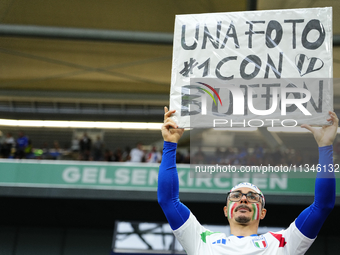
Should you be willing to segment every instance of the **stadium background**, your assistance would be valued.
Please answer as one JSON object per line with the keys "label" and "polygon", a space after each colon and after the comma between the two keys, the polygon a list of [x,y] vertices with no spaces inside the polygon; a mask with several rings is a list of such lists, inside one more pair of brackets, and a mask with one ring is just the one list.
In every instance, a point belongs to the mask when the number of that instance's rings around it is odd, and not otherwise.
{"label": "stadium background", "polygon": [[[151,0],[147,1],[129,0],[100,0],[96,1],[64,0],[57,1],[49,0],[2,0],[0,7],[0,119],[107,121],[138,122],[162,122],[163,106],[168,105],[172,52],[171,38],[176,14],[316,7],[333,6],[334,78],[340,78],[340,16],[340,1],[315,0],[245,1],[193,0],[181,1]],[[115,220],[165,222],[165,218],[157,202],[155,191],[139,191],[132,188],[123,191],[91,188],[78,189],[49,187],[23,187],[14,184],[0,187],[0,254],[110,254]],[[12,132],[15,136],[20,129],[33,140],[33,146],[40,146],[45,141],[51,144],[56,140],[64,147],[70,147],[74,132],[100,132],[107,147],[134,147],[138,140],[147,146],[162,144],[160,130],[103,129],[99,131],[84,129],[29,127],[7,127],[0,124],[2,134]],[[278,195],[267,195],[268,214],[261,226],[287,227],[298,214],[312,201],[312,197],[301,194],[296,196]],[[225,197],[221,194],[183,192],[181,198],[202,223],[220,225],[226,223],[222,213]],[[340,248],[339,196],[335,208],[329,217],[308,254],[337,254]],[[301,153],[306,159],[315,160],[317,148],[311,134],[277,133],[275,135],[285,146]],[[231,132],[233,147],[248,142],[249,147],[265,143],[270,138],[265,134],[257,131],[252,133],[244,132]],[[86,38],[66,38],[61,35],[65,28],[80,28],[89,34]],[[115,30],[125,31],[124,37],[117,35],[101,40],[96,32]],[[340,84],[334,83],[334,109],[340,115]],[[52,27],[62,29],[48,37],[43,31]],[[142,40],[135,36],[140,32],[151,32],[151,34],[142,34]],[[183,139],[182,148],[188,148],[188,139]],[[27,26],[35,26],[28,32]]]}

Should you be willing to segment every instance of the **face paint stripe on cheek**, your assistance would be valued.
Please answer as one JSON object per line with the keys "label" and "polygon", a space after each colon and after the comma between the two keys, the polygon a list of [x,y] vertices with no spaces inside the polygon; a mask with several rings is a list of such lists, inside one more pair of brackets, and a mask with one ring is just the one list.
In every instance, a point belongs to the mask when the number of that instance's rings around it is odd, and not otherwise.
{"label": "face paint stripe on cheek", "polygon": [[253,211],[253,215],[252,219],[254,220],[258,220],[259,218],[259,204],[252,204]]}
{"label": "face paint stripe on cheek", "polygon": [[258,211],[259,207],[258,209],[258,204],[252,204],[253,214],[252,218],[253,220],[257,220],[258,218],[258,213],[259,209]]}
{"label": "face paint stripe on cheek", "polygon": [[230,202],[228,208],[228,217],[231,218],[233,217],[233,212],[237,204],[235,203],[237,202]]}
{"label": "face paint stripe on cheek", "polygon": [[252,220],[255,220],[256,214],[256,208],[254,204],[252,204],[252,208],[253,212]]}

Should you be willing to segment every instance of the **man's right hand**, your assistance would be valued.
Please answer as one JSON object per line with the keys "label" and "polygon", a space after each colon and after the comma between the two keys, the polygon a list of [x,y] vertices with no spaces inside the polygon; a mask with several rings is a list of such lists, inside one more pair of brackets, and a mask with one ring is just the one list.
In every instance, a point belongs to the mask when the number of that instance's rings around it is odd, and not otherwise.
{"label": "man's right hand", "polygon": [[164,141],[176,143],[178,143],[179,139],[180,139],[184,132],[184,129],[179,129],[177,123],[169,117],[177,110],[173,110],[169,111],[167,107],[164,107],[164,113],[165,111],[164,118],[164,123],[161,128],[162,134]]}
{"label": "man's right hand", "polygon": [[337,134],[339,120],[335,112],[329,111],[330,118],[327,119],[327,121],[331,121],[333,125],[326,125],[319,129],[314,128],[309,125],[305,124],[301,125],[301,127],[305,128],[311,131],[319,147],[328,146],[328,145],[332,145]]}

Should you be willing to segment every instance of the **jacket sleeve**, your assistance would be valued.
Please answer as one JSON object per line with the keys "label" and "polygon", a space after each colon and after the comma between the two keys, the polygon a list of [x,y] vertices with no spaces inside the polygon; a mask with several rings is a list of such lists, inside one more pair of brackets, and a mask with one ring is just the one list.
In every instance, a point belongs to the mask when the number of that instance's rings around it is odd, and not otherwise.
{"label": "jacket sleeve", "polygon": [[190,214],[190,210],[179,200],[179,186],[178,175],[176,165],[176,154],[177,144],[165,141],[164,143],[162,161],[160,165],[159,173],[158,178],[158,189],[157,193],[158,197],[158,201],[172,229],[175,230],[184,224],[188,219]]}
{"label": "jacket sleeve", "polygon": [[316,237],[327,217],[333,208],[335,203],[335,198],[336,186],[334,169],[333,162],[333,146],[331,145],[329,146],[319,147],[319,165],[321,171],[317,173],[315,184],[315,196],[313,204],[304,210],[298,217],[295,222],[296,225],[302,234],[312,239]]}

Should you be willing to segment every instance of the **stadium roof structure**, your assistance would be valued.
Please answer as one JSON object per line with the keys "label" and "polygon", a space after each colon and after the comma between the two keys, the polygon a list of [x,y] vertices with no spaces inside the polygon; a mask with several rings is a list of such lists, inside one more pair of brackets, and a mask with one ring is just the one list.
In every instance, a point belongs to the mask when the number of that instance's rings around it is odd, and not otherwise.
{"label": "stadium roof structure", "polygon": [[[48,119],[71,120],[112,120],[158,122],[163,110],[163,106],[169,104],[172,52],[172,39],[175,15],[179,14],[298,8],[333,6],[333,13],[338,13],[340,6],[339,1],[304,0],[300,1],[287,0],[283,1],[246,0],[236,1],[205,0],[199,1],[177,1],[155,0],[148,1],[128,0],[109,1],[101,0],[95,2],[74,0],[48,1],[35,0],[31,1],[17,0],[19,1],[3,0],[0,5],[0,111],[2,118],[21,119],[24,115],[26,119]],[[334,78],[340,78],[340,40],[340,16],[333,15],[334,63]],[[334,83],[335,109],[340,108],[340,84]]]}

